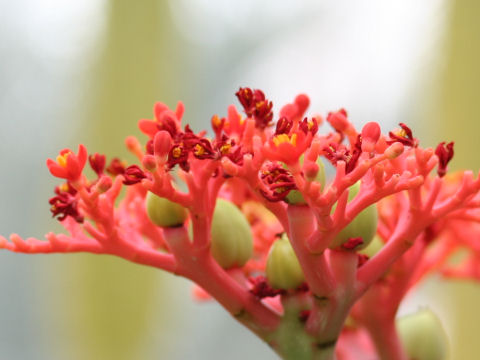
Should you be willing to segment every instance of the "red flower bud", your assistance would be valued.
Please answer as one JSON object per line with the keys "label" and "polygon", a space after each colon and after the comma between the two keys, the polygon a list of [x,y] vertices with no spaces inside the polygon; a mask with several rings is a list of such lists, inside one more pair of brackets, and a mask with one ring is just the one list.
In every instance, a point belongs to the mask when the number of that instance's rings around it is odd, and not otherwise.
{"label": "red flower bud", "polygon": [[106,156],[98,153],[94,154],[89,156],[89,163],[91,167],[98,176],[102,175],[105,168],[106,160]]}
{"label": "red flower bud", "polygon": [[127,168],[126,168],[124,174],[123,172],[124,179],[123,184],[128,185],[133,185],[139,183],[142,179],[146,178],[146,176],[144,172],[136,165],[132,165]]}
{"label": "red flower bud", "polygon": [[163,160],[165,159],[169,152],[171,147],[171,144],[172,140],[170,134],[166,131],[160,131],[155,135],[153,145],[153,151],[155,155],[156,156]]}

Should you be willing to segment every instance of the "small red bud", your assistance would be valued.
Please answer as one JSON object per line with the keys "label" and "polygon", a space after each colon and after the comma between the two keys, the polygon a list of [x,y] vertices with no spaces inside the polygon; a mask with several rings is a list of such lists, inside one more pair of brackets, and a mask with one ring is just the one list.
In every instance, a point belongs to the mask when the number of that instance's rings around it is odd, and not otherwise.
{"label": "small red bud", "polygon": [[141,151],[141,145],[139,141],[136,137],[132,136],[128,136],[125,140],[126,147],[132,152],[135,153],[139,150]]}
{"label": "small red bud", "polygon": [[170,150],[172,140],[170,134],[166,131],[160,131],[155,135],[154,140],[154,152],[155,156],[159,157],[162,159],[166,158]]}
{"label": "small red bud", "polygon": [[347,118],[347,112],[343,109],[338,110],[340,111],[328,113],[327,120],[331,125],[334,129],[340,132],[344,132],[348,129],[350,124]]}
{"label": "small red bud", "polygon": [[394,159],[402,154],[404,150],[404,146],[402,143],[398,142],[395,142],[387,148],[384,152],[388,159]]}
{"label": "small red bud", "polygon": [[96,184],[96,189],[99,193],[103,193],[107,191],[111,188],[112,184],[112,180],[109,176],[103,175],[102,175],[99,180]]}
{"label": "small red bud", "polygon": [[143,165],[147,170],[152,172],[155,171],[156,167],[156,158],[152,155],[145,155],[142,160],[142,163]]}
{"label": "small red bud", "polygon": [[310,100],[308,96],[304,94],[299,94],[295,99],[294,101],[298,108],[298,113],[303,115],[304,113],[307,109],[310,103]]}
{"label": "small red bud", "polygon": [[307,180],[312,181],[316,180],[316,176],[317,176],[319,170],[319,166],[318,164],[314,162],[306,161],[303,167],[304,174]]}
{"label": "small red bud", "polygon": [[361,135],[362,137],[362,151],[368,152],[372,152],[374,149],[376,144],[380,137],[381,131],[380,126],[375,122],[368,122],[362,129]]}

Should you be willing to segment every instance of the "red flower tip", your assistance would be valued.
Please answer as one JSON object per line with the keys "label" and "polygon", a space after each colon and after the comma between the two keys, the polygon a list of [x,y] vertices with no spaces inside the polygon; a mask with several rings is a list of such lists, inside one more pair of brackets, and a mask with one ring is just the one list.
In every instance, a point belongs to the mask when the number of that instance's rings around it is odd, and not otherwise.
{"label": "red flower tip", "polygon": [[304,162],[303,169],[304,174],[307,180],[312,181],[314,181],[315,180],[319,170],[319,166],[316,162],[308,161],[308,160]]}
{"label": "red flower tip", "polygon": [[368,122],[362,129],[361,135],[362,137],[362,150],[366,152],[372,152],[374,149],[376,144],[379,139],[381,134],[381,130],[379,124],[375,122]]}
{"label": "red flower tip", "polygon": [[399,123],[401,129],[398,131],[393,132],[389,132],[389,135],[391,139],[387,141],[387,144],[392,144],[395,142],[399,142],[406,146],[415,147],[419,146],[418,145],[418,141],[417,139],[413,137],[413,134],[411,130],[407,125],[403,123]]}
{"label": "red flower tip", "polygon": [[225,125],[226,120],[225,118],[221,118],[217,115],[213,115],[211,119],[211,125],[218,139],[221,135],[221,133]]}
{"label": "red flower tip", "polygon": [[112,175],[115,176],[123,174],[125,171],[125,166],[126,166],[125,162],[123,162],[118,158],[113,158],[110,163],[106,169],[107,172]]}
{"label": "red flower tip", "polygon": [[400,142],[395,142],[387,148],[384,153],[389,159],[393,159],[399,156],[403,153],[404,149],[404,145]]}
{"label": "red flower tip", "polygon": [[144,156],[142,160],[142,164],[147,170],[152,172],[155,171],[156,167],[156,160],[154,156],[152,155],[148,155],[148,154]]}
{"label": "red flower tip", "polygon": [[294,102],[297,106],[299,115],[303,115],[309,106],[310,102],[310,101],[309,97],[305,94],[300,94],[295,98]]}
{"label": "red flower tip", "polygon": [[172,138],[176,138],[175,137],[179,131],[179,125],[175,113],[174,113],[169,110],[161,114],[158,118],[159,123],[158,125],[158,129],[166,131],[170,134]]}
{"label": "red flower tip", "polygon": [[358,135],[356,143],[354,145],[352,150],[348,150],[343,144],[332,143],[327,147],[323,149],[325,153],[325,156],[335,167],[338,161],[344,161],[346,164],[346,168],[345,170],[347,174],[351,172],[355,167],[362,152],[362,139],[361,135]]}
{"label": "red flower tip", "polygon": [[241,88],[237,91],[236,95],[239,101],[243,107],[245,112],[248,117],[253,117],[255,121],[255,126],[260,129],[263,129],[270,125],[273,118],[273,114],[272,110],[273,104],[271,101],[267,100],[263,92],[257,89],[253,90],[249,88]]}
{"label": "red flower tip", "polygon": [[107,191],[111,188],[112,184],[112,180],[109,176],[103,175],[101,175],[98,181],[95,186],[96,186],[96,190],[100,193],[103,193]]}
{"label": "red flower tip", "polygon": [[193,145],[192,152],[195,157],[199,159],[211,159],[215,158],[216,155],[214,150],[209,140],[204,138],[199,138],[197,142]]}
{"label": "red flower tip", "polygon": [[177,106],[175,112],[176,118],[179,120],[181,120],[183,116],[185,109],[185,107],[182,101],[178,101]]}
{"label": "red flower tip", "polygon": [[183,170],[189,172],[190,166],[188,163],[188,158],[189,152],[187,148],[181,142],[180,144],[176,144],[172,146],[168,154],[167,167],[171,170],[174,166],[178,164]]}
{"label": "red flower tip", "polygon": [[289,134],[293,126],[293,121],[289,119],[286,117],[281,117],[278,121],[276,126],[275,135],[284,134]]}
{"label": "red flower tip", "polygon": [[89,156],[89,163],[91,167],[98,176],[102,175],[105,168],[106,160],[106,156],[98,153],[94,154]]}
{"label": "red flower tip", "polygon": [[454,155],[454,142],[451,142],[446,145],[445,146],[445,142],[441,142],[437,147],[435,151],[435,153],[437,156],[439,160],[437,172],[440,178],[441,177],[442,177],[446,174],[447,170],[447,166],[449,162],[450,162]]}
{"label": "red flower tip", "polygon": [[170,150],[172,142],[171,136],[169,132],[163,130],[158,132],[157,133],[154,138],[153,145],[153,153],[158,157],[162,159],[166,158]]}
{"label": "red flower tip", "polygon": [[260,190],[263,196],[268,200],[274,202],[280,201],[285,199],[285,198],[291,190],[297,189],[293,176],[285,169],[277,163],[270,163],[261,171],[260,178],[265,185],[268,189],[268,191]]}
{"label": "red flower tip", "polygon": [[309,131],[310,133],[311,131],[312,135],[315,135],[318,130],[318,123],[316,118],[315,117],[310,120],[309,120],[306,118],[304,118],[302,122],[299,125],[299,129],[303,131],[307,135]]}
{"label": "red flower tip", "polygon": [[61,221],[65,220],[68,216],[72,217],[76,222],[81,223],[84,221],[84,217],[78,213],[78,202],[76,196],[77,191],[68,183],[55,187],[55,192],[57,195],[48,200],[50,205],[51,205],[50,210],[52,213],[52,217],[57,217],[58,220]]}
{"label": "red flower tip", "polygon": [[149,140],[148,140],[145,146],[146,152],[147,154],[152,155],[154,154],[154,143],[152,139],[151,139]]}
{"label": "red flower tip", "polygon": [[239,88],[239,89],[235,94],[244,109],[247,116],[252,116],[253,114],[252,108],[254,107],[254,103],[253,92],[250,88]]}
{"label": "red flower tip", "polygon": [[164,112],[169,110],[168,106],[165,104],[161,102],[157,102],[154,104],[154,108],[153,111],[156,119],[159,120],[160,117]]}
{"label": "red flower tip", "polygon": [[78,154],[76,155],[69,149],[63,149],[57,157],[55,162],[51,159],[47,159],[47,166],[49,170],[53,176],[69,180],[70,181],[76,181],[80,176],[87,160],[87,153],[86,149],[84,145],[80,144],[78,150]]}
{"label": "red flower tip", "polygon": [[128,167],[127,167],[124,172],[123,174],[124,178],[123,184],[128,185],[133,185],[139,183],[142,179],[146,178],[146,176],[144,172],[136,165],[132,165]]}
{"label": "red flower tip", "polygon": [[349,128],[350,124],[347,118],[347,114],[346,110],[342,108],[336,112],[330,112],[327,116],[327,120],[336,131],[340,132],[344,132]]}

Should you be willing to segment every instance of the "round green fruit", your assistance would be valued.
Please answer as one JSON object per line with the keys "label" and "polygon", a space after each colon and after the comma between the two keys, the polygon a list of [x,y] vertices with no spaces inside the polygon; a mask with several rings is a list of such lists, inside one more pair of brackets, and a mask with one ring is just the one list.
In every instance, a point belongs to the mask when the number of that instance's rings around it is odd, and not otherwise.
{"label": "round green fruit", "polygon": [[212,255],[219,265],[226,269],[234,267],[241,267],[251,258],[253,251],[253,239],[249,223],[244,215],[236,205],[226,200],[218,198],[216,203],[211,226],[211,251]]}
{"label": "round green fruit", "polygon": [[155,225],[163,227],[177,227],[183,225],[188,215],[188,213],[186,209],[180,205],[165,198],[160,197],[148,191],[146,198],[146,208],[147,214],[149,218]]}
{"label": "round green fruit", "polygon": [[448,338],[438,317],[430,309],[423,309],[414,314],[403,317],[397,320],[397,328],[402,342],[408,355],[409,359],[422,360],[443,360],[447,359],[449,346]]}
{"label": "round green fruit", "polygon": [[[362,245],[357,246],[355,250],[360,250],[365,248],[370,244],[376,233],[377,227],[378,217],[376,205],[372,204],[359,213],[349,224],[338,233],[330,245],[329,248],[335,248],[339,247],[345,243],[351,238],[361,237],[363,241]],[[358,182],[350,187],[348,199],[349,202],[357,195],[360,188],[360,183]],[[332,213],[335,211],[336,205],[332,209]]]}
{"label": "round green fruit", "polygon": [[294,289],[301,285],[305,280],[304,274],[299,262],[286,234],[283,234],[281,238],[275,241],[272,246],[268,255],[266,267],[266,274],[268,282],[273,288],[280,289]]}

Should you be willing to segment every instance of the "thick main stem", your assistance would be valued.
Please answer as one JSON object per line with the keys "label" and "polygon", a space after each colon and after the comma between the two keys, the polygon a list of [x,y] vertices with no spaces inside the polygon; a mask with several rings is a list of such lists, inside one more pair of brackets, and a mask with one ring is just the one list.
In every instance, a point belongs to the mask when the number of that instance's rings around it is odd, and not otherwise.
{"label": "thick main stem", "polygon": [[310,207],[299,205],[289,205],[287,210],[290,230],[289,237],[293,248],[297,256],[305,275],[306,280],[315,296],[320,297],[327,297],[333,290],[335,286],[333,277],[329,268],[326,262],[324,253],[314,254],[310,252],[306,245],[306,241],[316,229],[316,222],[315,217]]}

